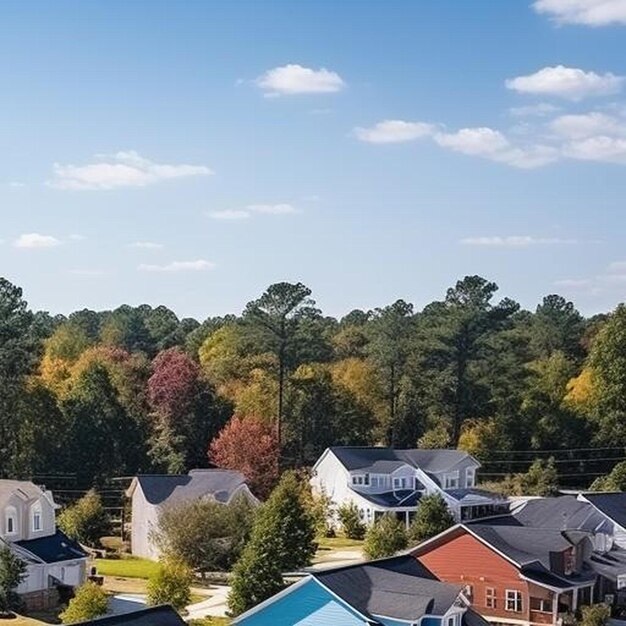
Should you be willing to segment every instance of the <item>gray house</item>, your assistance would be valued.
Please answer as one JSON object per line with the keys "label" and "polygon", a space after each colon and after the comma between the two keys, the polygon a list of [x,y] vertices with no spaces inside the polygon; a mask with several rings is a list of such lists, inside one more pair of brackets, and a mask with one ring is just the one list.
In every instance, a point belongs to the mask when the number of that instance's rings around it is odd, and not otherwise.
{"label": "gray house", "polygon": [[407,449],[403,450],[380,447],[332,447],[327,449],[313,467],[311,482],[313,490],[319,493],[325,493],[336,507],[352,502],[358,507],[364,522],[369,525],[384,513],[394,513],[408,524],[419,506],[419,502],[423,495],[437,493],[443,498],[456,520],[461,521],[497,515],[508,511],[508,501],[500,496],[476,487],[476,474],[480,466],[479,462],[466,452],[453,449]]}
{"label": "gray house", "polygon": [[154,560],[159,558],[159,550],[151,539],[152,531],[158,527],[159,515],[165,508],[194,500],[207,498],[226,505],[241,494],[255,504],[259,502],[250,491],[242,474],[232,470],[210,469],[194,469],[187,474],[177,475],[139,475],[134,478],[126,494],[132,501],[131,551],[133,555]]}

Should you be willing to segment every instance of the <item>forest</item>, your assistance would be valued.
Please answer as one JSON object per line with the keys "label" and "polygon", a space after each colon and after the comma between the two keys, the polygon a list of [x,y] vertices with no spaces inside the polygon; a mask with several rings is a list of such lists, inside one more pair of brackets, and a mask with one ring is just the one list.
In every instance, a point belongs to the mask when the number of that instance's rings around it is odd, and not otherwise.
{"label": "forest", "polygon": [[390,445],[396,447],[459,447],[473,454],[483,463],[482,479],[495,481],[512,472],[525,472],[534,459],[552,459],[562,484],[584,488],[626,456],[626,306],[585,319],[572,303],[558,295],[548,295],[530,312],[513,300],[499,297],[497,284],[478,276],[467,276],[445,291],[442,298],[418,310],[403,300],[370,311],[354,310],[340,319],[325,316],[317,307],[311,290],[301,283],[276,283],[248,304],[240,314],[198,320],[181,318],[164,306],[123,306],[111,311],[80,310],[65,316],[30,310],[20,288],[0,278],[0,473],[11,478],[69,475],[81,489],[140,472],[182,472],[218,461],[226,446],[215,446],[219,433],[232,447],[248,457],[275,455],[281,468],[310,466],[328,445]]}

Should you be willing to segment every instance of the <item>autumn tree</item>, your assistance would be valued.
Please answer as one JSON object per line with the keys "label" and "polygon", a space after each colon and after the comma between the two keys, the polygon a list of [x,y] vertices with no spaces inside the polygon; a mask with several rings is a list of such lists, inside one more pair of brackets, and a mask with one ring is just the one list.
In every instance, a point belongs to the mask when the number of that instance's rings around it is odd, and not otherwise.
{"label": "autumn tree", "polygon": [[240,471],[246,479],[248,485],[256,496],[263,499],[267,497],[278,481],[279,475],[279,448],[275,429],[268,423],[255,417],[246,417],[234,416],[210,444],[208,453],[210,461],[218,467]]}

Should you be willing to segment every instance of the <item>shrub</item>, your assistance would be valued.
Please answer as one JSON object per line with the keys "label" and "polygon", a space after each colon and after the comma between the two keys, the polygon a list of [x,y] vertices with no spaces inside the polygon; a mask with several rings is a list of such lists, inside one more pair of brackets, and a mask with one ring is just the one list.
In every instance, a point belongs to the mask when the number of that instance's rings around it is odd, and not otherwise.
{"label": "shrub", "polygon": [[372,526],[367,531],[363,548],[365,554],[368,559],[376,559],[394,555],[397,552],[406,548],[408,544],[407,534],[403,523],[394,514],[386,514]]}
{"label": "shrub", "polygon": [[57,519],[58,526],[71,538],[84,544],[93,546],[98,545],[101,537],[109,533],[110,529],[110,521],[99,495],[95,490],[91,489],[73,505],[64,509]]}
{"label": "shrub", "polygon": [[359,509],[355,503],[351,502],[342,505],[337,509],[338,517],[344,533],[347,538],[360,540],[365,536],[366,528],[361,519]]}
{"label": "shrub", "polygon": [[71,599],[65,611],[59,614],[63,624],[71,624],[90,620],[103,615],[107,612],[108,606],[108,599],[106,594],[101,587],[92,582],[87,582],[78,589],[74,598]]}
{"label": "shrub", "polygon": [[149,605],[169,604],[179,611],[190,603],[191,595],[190,588],[193,581],[193,573],[189,567],[181,561],[173,560],[166,560],[161,563],[156,573],[152,575],[148,581],[147,590],[147,599]]}

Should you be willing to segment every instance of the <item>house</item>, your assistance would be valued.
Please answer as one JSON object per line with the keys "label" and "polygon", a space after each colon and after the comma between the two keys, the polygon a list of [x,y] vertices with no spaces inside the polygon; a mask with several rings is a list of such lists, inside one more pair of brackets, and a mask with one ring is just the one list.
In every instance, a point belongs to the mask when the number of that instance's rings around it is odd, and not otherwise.
{"label": "house", "polygon": [[558,626],[563,614],[574,612],[582,605],[592,604],[596,598],[593,591],[597,581],[597,572],[589,563],[595,549],[590,534],[586,531],[528,527],[518,523],[512,516],[497,523],[484,524],[478,523],[460,524],[417,546],[411,553],[440,579],[455,584],[465,584],[473,608],[487,620],[493,624],[550,625]]}
{"label": "house", "polygon": [[238,471],[215,469],[196,469],[182,475],[142,475],[135,477],[127,491],[127,495],[132,501],[131,551],[133,555],[154,560],[159,558],[159,551],[153,540],[152,533],[157,529],[160,512],[166,508],[201,498],[209,498],[219,503],[228,504],[236,497],[241,495],[254,504],[259,503],[247,486],[243,475]]}
{"label": "house", "polygon": [[616,545],[622,548],[626,549],[626,492],[596,492],[579,494],[578,498],[581,502],[590,504],[596,512],[609,522],[612,526],[612,535]]}
{"label": "house", "polygon": [[30,610],[43,609],[57,605],[60,597],[64,598],[71,594],[72,589],[85,581],[87,555],[77,543],[67,537],[63,532],[56,528],[56,505],[51,493],[27,481],[0,480],[0,545],[6,545],[27,564],[26,578],[16,590]]}
{"label": "house", "polygon": [[76,626],[85,626],[89,625],[98,626],[186,626],[186,623],[170,605],[159,605],[123,614],[100,617],[89,621],[77,623]]}
{"label": "house", "polygon": [[233,620],[233,625],[246,626],[486,626],[486,622],[470,609],[462,586],[439,582],[426,568],[409,554],[365,563],[313,572],[293,585]]}
{"label": "house", "polygon": [[311,482],[313,490],[327,495],[335,507],[354,502],[359,509],[363,520],[368,526],[385,513],[394,513],[409,525],[423,495],[436,493],[442,496],[457,521],[470,520],[508,512],[508,501],[498,495],[476,488],[476,475],[480,464],[470,455],[462,451],[451,449],[413,449],[401,450],[379,447],[331,447],[326,450],[313,467]]}

